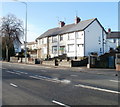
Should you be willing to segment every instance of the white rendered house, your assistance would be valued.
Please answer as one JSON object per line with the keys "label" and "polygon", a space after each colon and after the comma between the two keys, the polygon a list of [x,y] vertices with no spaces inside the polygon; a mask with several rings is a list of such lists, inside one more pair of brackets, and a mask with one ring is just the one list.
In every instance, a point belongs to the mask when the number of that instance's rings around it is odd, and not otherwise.
{"label": "white rendered house", "polygon": [[36,39],[38,44],[38,48],[37,55],[38,58],[47,58],[48,56],[52,58],[66,53],[67,57],[77,58],[87,56],[92,52],[98,53],[98,55],[104,54],[106,52],[105,47],[104,41],[106,40],[106,32],[100,23],[96,18],[91,19],[82,21],[81,20],[79,17],[76,17],[75,22],[76,23],[65,25],[66,24],[62,21],[60,21],[60,26],[52,29],[50,29],[41,35]]}

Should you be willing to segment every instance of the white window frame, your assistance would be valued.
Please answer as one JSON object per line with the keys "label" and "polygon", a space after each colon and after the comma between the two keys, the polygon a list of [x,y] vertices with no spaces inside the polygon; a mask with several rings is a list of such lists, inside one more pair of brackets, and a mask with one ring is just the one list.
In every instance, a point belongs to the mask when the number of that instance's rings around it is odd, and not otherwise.
{"label": "white window frame", "polygon": [[42,44],[44,44],[44,38],[42,38]]}
{"label": "white window frame", "polygon": [[[60,35],[60,41],[63,41],[63,35]],[[62,39],[61,40],[61,38],[62,38]]]}
{"label": "white window frame", "polygon": [[[74,49],[74,44],[68,44],[68,52],[74,52],[73,48]],[[72,46],[73,46],[73,47],[69,47]]]}
{"label": "white window frame", "polygon": [[75,37],[74,33],[69,33],[68,36],[68,40],[74,40],[75,38]]}
{"label": "white window frame", "polygon": [[52,43],[58,42],[57,41],[57,36],[53,36],[52,39]]}
{"label": "white window frame", "polygon": [[[66,47],[64,46],[60,46],[59,48],[62,54],[65,54],[66,51],[65,50]],[[63,47],[63,50],[60,49]]]}
{"label": "white window frame", "polygon": [[[57,46],[52,46],[52,54],[57,54]],[[55,50],[56,47],[56,52]]]}

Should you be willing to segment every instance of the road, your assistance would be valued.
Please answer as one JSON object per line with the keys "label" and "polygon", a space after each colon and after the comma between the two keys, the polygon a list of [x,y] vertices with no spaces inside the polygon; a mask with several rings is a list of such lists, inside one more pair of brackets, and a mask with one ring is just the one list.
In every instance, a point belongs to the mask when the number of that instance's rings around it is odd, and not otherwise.
{"label": "road", "polygon": [[75,72],[74,69],[62,68],[58,68],[48,67],[33,65],[19,64],[11,63],[7,63],[3,62],[1,67],[2,71],[2,104],[5,105],[57,105],[61,106],[70,107],[73,105],[114,105],[118,106],[118,97],[120,93],[118,90],[118,84],[120,81],[118,81],[118,76],[113,75],[114,73],[110,75],[103,74],[99,72],[93,73],[93,71],[87,72],[82,71],[82,70]]}

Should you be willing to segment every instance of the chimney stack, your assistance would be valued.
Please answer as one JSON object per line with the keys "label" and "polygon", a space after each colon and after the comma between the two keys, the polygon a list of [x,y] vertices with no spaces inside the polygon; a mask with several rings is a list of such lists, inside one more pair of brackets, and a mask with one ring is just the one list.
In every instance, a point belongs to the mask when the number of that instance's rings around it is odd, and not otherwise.
{"label": "chimney stack", "polygon": [[109,33],[111,33],[111,29],[109,27],[108,32]]}
{"label": "chimney stack", "polygon": [[60,21],[59,24],[60,28],[64,26],[65,24],[65,22],[64,21]]}
{"label": "chimney stack", "polygon": [[75,20],[75,24],[79,23],[81,20],[80,18],[76,16]]}

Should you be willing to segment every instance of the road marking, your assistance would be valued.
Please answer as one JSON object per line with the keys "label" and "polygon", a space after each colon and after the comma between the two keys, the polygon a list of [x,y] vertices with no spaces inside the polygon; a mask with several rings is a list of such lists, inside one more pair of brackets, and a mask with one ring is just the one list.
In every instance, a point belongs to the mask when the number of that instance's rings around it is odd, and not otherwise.
{"label": "road marking", "polygon": [[16,72],[24,74],[28,74],[29,73],[19,71],[13,70]]}
{"label": "road marking", "polygon": [[57,101],[53,100],[52,101],[53,103],[66,107],[71,107],[67,105]]}
{"label": "road marking", "polygon": [[120,92],[111,90],[99,88],[90,86],[79,84],[74,86],[79,87],[90,89],[102,91],[111,93],[120,94]]}
{"label": "road marking", "polygon": [[6,72],[14,74],[20,75],[22,74],[10,71],[6,71]]}
{"label": "road marking", "polygon": [[118,82],[116,83],[120,82],[120,81],[116,80],[108,80],[112,82]]}
{"label": "road marking", "polygon": [[41,76],[35,77],[38,75],[34,76],[28,76],[35,79],[37,79],[44,80],[54,82],[59,83],[60,81],[48,78],[48,77]]}
{"label": "road marking", "polygon": [[17,88],[18,86],[12,83],[10,83],[10,85]]}
{"label": "road marking", "polygon": [[15,72],[9,71],[5,71],[9,73],[15,74]]}
{"label": "road marking", "polygon": [[61,79],[61,83],[69,84],[71,81],[69,80],[64,80],[66,79],[62,80]]}
{"label": "road marking", "polygon": [[68,84],[72,81],[68,80],[64,79],[65,80],[60,80],[57,78],[51,78],[43,76],[36,75],[34,76],[28,76],[31,78],[37,79],[44,80],[52,82],[61,83]]}
{"label": "road marking", "polygon": [[20,73],[16,73],[14,74],[21,75]]}

